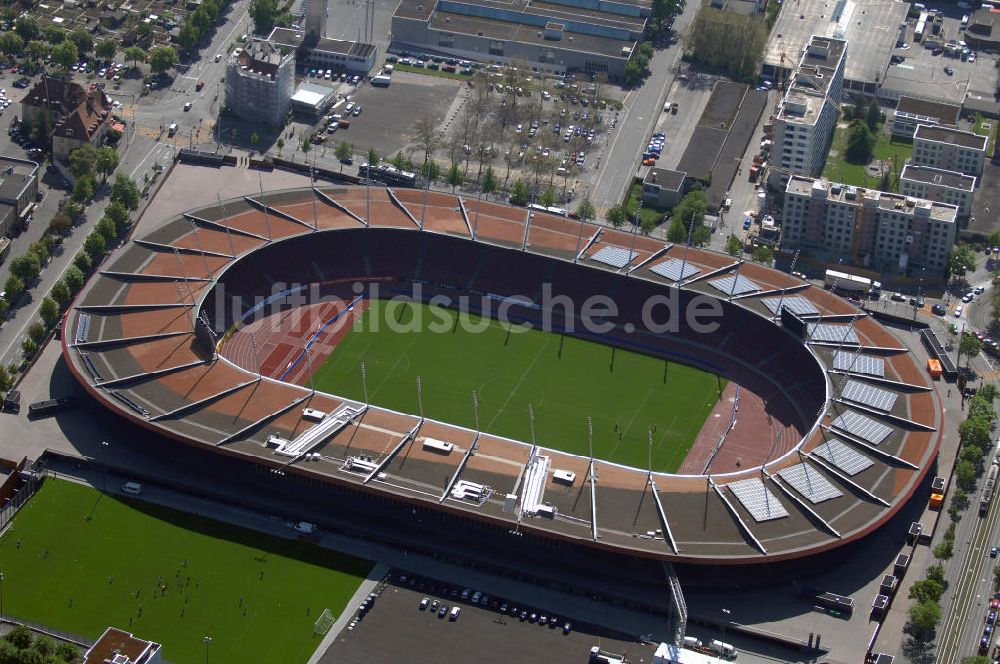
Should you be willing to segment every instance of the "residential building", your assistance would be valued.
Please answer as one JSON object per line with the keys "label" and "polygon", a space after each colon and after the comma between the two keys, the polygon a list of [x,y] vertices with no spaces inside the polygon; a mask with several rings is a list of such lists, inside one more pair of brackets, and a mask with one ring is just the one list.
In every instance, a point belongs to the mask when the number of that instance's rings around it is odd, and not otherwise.
{"label": "residential building", "polygon": [[788,85],[773,122],[772,166],[780,167],[771,169],[771,184],[780,186],[790,174],[801,174],[814,177],[822,172],[835,127],[839,111],[838,101],[841,97],[847,52],[847,41],[814,35],[806,45],[796,69]]}
{"label": "residential building", "polygon": [[137,638],[130,633],[115,628],[109,627],[84,655],[83,664],[159,664],[163,661],[161,655],[161,644]]}
{"label": "residential building", "polygon": [[57,77],[44,77],[29,91],[22,102],[22,120],[32,124],[41,114],[47,114],[52,127],[52,155],[55,160],[66,163],[70,152],[86,144],[98,147],[103,143],[111,124],[111,103],[100,87],[89,91],[77,83]]}
{"label": "residential building", "polygon": [[900,176],[900,193],[903,195],[951,204],[959,207],[959,216],[967,217],[971,214],[973,197],[977,181],[976,177],[957,172],[910,164],[905,164]]}
{"label": "residential building", "polygon": [[642,194],[643,204],[661,208],[670,208],[676,205],[684,195],[684,188],[686,177],[686,173],[668,169],[663,169],[652,167],[646,174],[643,181]]}
{"label": "residential building", "polygon": [[914,134],[912,164],[959,172],[978,177],[982,175],[988,140],[988,136],[981,136],[973,133],[938,126],[918,125]]}
{"label": "residential building", "polygon": [[912,139],[918,125],[920,124],[950,128],[957,128],[962,109],[960,105],[951,104],[906,96],[901,96],[892,114],[891,133],[894,138]]}
{"label": "residential building", "polygon": [[788,250],[802,250],[815,255],[885,272],[912,273],[917,269],[926,269],[930,274],[944,275],[947,258],[956,238],[958,209],[955,205],[839,184],[802,176],[792,176],[786,185],[782,229],[782,248]]}
{"label": "residential building", "polygon": [[16,230],[34,210],[39,188],[39,166],[36,162],[12,157],[0,157],[0,236],[14,237]]}
{"label": "residential building", "polygon": [[302,69],[314,68],[363,76],[368,74],[374,66],[377,55],[377,47],[367,43],[330,39],[320,37],[310,41],[310,31],[303,32],[291,29],[278,27],[268,36],[268,41],[277,46],[291,49],[296,52],[296,59]]}
{"label": "residential building", "polygon": [[295,50],[254,38],[246,47],[231,55],[226,67],[225,103],[230,111],[243,119],[275,127],[282,126],[288,111],[295,84]]}
{"label": "residential building", "polygon": [[528,63],[533,71],[559,75],[574,71],[605,73],[612,80],[619,80],[643,35],[651,9],[651,0],[620,0],[616,2],[595,2],[591,0],[564,0],[538,3],[526,0],[498,3],[488,0],[400,0],[392,19],[392,39],[395,47],[413,51],[440,54],[486,63],[503,64],[514,62]]}

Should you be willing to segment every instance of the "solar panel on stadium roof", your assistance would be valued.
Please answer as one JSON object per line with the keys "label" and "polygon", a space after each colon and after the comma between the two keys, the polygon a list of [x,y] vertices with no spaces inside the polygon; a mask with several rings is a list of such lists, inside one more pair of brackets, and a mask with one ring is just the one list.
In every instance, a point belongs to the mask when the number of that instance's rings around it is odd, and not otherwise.
{"label": "solar panel on stadium roof", "polygon": [[765,298],[760,301],[774,314],[778,314],[778,307],[780,306],[797,315],[815,315],[820,313],[812,302],[807,298],[803,296],[794,296],[790,297],[777,297]]}
{"label": "solar panel on stadium roof", "polygon": [[860,343],[856,332],[851,325],[843,325],[823,323],[812,323],[808,325],[808,332],[810,341],[816,341],[838,343],[853,343],[855,344]]}
{"label": "solar panel on stadium roof", "polygon": [[898,397],[896,393],[854,380],[849,380],[841,395],[844,399],[862,404],[886,412],[891,410]]}
{"label": "solar panel on stadium roof", "polygon": [[621,268],[627,265],[638,253],[623,248],[612,246],[606,246],[601,249],[589,257],[593,260],[617,268]]}
{"label": "solar panel on stadium roof", "polygon": [[847,432],[877,446],[886,439],[892,431],[891,427],[874,419],[853,411],[847,411],[833,421],[832,426]]}
{"label": "solar panel on stadium roof", "polygon": [[779,476],[794,488],[797,492],[805,497],[814,504],[842,496],[842,492],[838,489],[816,470],[804,463],[799,463],[779,471]]}
{"label": "solar panel on stadium roof", "polygon": [[758,291],[760,288],[756,283],[740,275],[728,276],[708,282],[709,284],[727,295],[741,295]]}
{"label": "solar panel on stadium roof", "polygon": [[676,282],[698,274],[701,270],[682,260],[674,258],[657,264],[651,267],[650,270],[659,275]]}
{"label": "solar panel on stadium roof", "polygon": [[836,438],[829,438],[814,449],[813,453],[832,464],[837,468],[851,476],[854,476],[872,466],[874,462],[866,456],[862,454],[849,445]]}
{"label": "solar panel on stadium roof", "polygon": [[759,478],[752,478],[738,481],[726,485],[756,521],[761,522],[787,517],[788,513],[775,496],[767,489]]}
{"label": "solar panel on stadium roof", "polygon": [[851,352],[837,351],[834,357],[834,369],[838,370],[871,375],[879,377],[884,377],[885,373],[885,363],[883,358]]}

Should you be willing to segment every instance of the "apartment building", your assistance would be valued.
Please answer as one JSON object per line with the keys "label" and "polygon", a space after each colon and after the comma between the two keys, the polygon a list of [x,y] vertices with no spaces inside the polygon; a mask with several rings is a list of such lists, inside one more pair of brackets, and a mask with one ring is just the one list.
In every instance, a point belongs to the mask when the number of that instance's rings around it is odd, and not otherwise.
{"label": "apartment building", "polygon": [[987,149],[988,137],[964,131],[939,126],[919,125],[914,134],[912,164],[951,171],[957,171],[966,175],[981,177]]}
{"label": "apartment building", "polygon": [[905,164],[900,176],[900,193],[903,195],[951,204],[957,206],[961,217],[967,217],[971,214],[973,197],[977,181],[976,177],[957,172],[910,164]]}
{"label": "apartment building", "polygon": [[944,126],[953,129],[957,127],[961,112],[961,106],[957,105],[906,96],[901,96],[892,114],[891,133],[894,138],[912,139],[919,124]]}
{"label": "apartment building", "polygon": [[771,169],[771,185],[780,186],[792,173],[816,177],[822,171],[839,112],[837,104],[843,89],[844,70],[847,57],[847,41],[813,35],[806,45],[798,66],[792,76],[774,119],[774,144],[771,164],[780,168]]}
{"label": "apartment building", "polygon": [[819,256],[886,272],[911,273],[922,268],[933,274],[944,274],[948,255],[955,241],[958,211],[957,205],[896,194],[860,188],[802,176],[791,176],[786,184],[781,246],[787,250],[802,250]]}
{"label": "apartment building", "polygon": [[225,88],[225,102],[230,111],[244,119],[275,127],[283,125],[294,92],[295,76],[295,51],[263,40],[254,39],[243,49],[231,56],[227,64]]}

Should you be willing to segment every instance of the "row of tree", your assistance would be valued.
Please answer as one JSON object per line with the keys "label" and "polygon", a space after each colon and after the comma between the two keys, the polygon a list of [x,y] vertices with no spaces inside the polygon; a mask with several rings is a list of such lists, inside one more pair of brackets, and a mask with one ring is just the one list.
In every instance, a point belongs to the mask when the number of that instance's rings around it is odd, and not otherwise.
{"label": "row of tree", "polygon": [[29,629],[23,626],[17,626],[4,636],[0,644],[0,664],[77,664],[82,658],[79,649],[71,643],[61,641],[57,643],[48,637],[41,635],[36,638]]}
{"label": "row of tree", "polygon": [[687,56],[716,70],[727,73],[735,79],[749,81],[756,79],[767,38],[768,30],[765,20],[759,16],[743,15],[729,11],[722,11],[705,5],[696,15],[687,39]]}
{"label": "row of tree", "polygon": [[177,37],[177,42],[183,51],[190,52],[196,51],[198,46],[209,34],[226,4],[226,0],[203,0],[196,10],[187,15]]}

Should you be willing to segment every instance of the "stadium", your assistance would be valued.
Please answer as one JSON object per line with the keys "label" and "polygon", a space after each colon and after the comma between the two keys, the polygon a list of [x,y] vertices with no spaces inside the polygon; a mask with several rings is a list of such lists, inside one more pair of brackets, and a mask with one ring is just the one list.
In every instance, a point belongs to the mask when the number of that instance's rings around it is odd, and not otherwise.
{"label": "stadium", "polygon": [[[767,267],[621,230],[463,196],[407,189],[317,186],[225,201],[172,218],[120,249],[84,287],[63,324],[63,356],[77,380],[104,408],[171,440],[267,472],[274,469],[336,495],[346,509],[406,523],[418,514],[437,528],[495,543],[528,538],[567,558],[582,549],[604,557],[704,565],[751,565],[803,558],[859,540],[889,520],[917,490],[937,453],[942,412],[928,379],[904,344],[872,318],[820,288]],[[617,310],[592,306],[596,297]]]}

